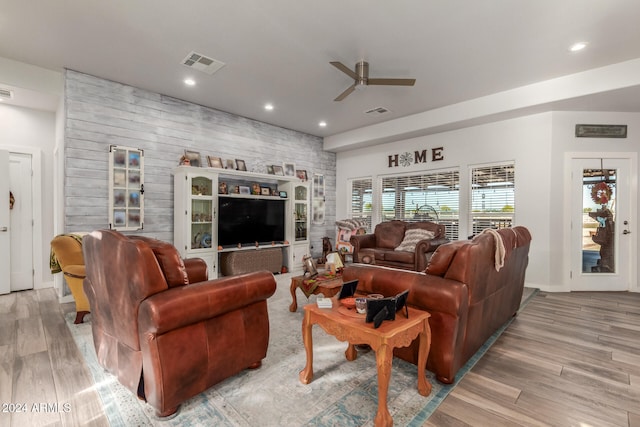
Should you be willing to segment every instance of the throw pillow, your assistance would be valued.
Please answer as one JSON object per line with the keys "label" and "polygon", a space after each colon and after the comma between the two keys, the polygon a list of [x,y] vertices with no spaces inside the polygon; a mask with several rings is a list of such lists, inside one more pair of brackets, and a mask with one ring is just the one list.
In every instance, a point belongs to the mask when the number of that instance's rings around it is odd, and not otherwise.
{"label": "throw pillow", "polygon": [[399,246],[394,249],[397,251],[405,251],[414,252],[417,244],[419,241],[427,239],[433,239],[436,234],[431,231],[420,229],[407,229],[404,238],[402,242]]}

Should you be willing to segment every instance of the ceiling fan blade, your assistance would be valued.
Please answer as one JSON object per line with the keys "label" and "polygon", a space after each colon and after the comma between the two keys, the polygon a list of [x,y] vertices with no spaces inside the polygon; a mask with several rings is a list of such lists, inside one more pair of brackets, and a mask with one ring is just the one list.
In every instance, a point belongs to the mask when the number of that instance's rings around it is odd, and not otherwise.
{"label": "ceiling fan blade", "polygon": [[337,68],[355,80],[359,79],[358,78],[358,75],[352,70],[340,62],[334,61],[335,62],[330,62],[330,64]]}
{"label": "ceiling fan blade", "polygon": [[407,79],[385,78],[368,78],[368,85],[387,85],[410,86],[414,86],[416,79]]}
{"label": "ceiling fan blade", "polygon": [[348,88],[337,97],[333,100],[336,101],[340,101],[347,97],[350,94],[355,90],[355,84]]}

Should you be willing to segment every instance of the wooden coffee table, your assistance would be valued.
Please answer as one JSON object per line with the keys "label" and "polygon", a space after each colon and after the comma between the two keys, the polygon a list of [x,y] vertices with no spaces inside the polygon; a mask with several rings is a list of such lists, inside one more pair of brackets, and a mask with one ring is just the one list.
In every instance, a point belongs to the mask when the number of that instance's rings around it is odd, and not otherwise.
{"label": "wooden coffee table", "polygon": [[[326,280],[318,280],[315,289],[308,295],[315,295],[322,294],[328,298],[332,297],[338,293],[343,283],[341,276],[337,276],[332,279]],[[301,287],[303,283],[309,277],[301,276],[296,276],[291,279],[290,291],[292,298],[292,302],[289,308],[290,312],[296,312],[297,308],[296,289]]]}
{"label": "wooden coffee table", "polygon": [[347,360],[351,361],[357,358],[356,344],[368,344],[376,353],[376,358],[378,381],[378,409],[375,418],[375,426],[393,426],[393,420],[388,410],[387,397],[394,348],[409,346],[416,337],[420,337],[417,371],[418,375],[417,385],[419,393],[424,396],[428,396],[431,391],[431,386],[426,377],[425,368],[431,342],[431,333],[428,320],[431,314],[410,307],[408,319],[404,314],[397,312],[395,321],[384,321],[378,329],[373,328],[373,323],[365,323],[365,316],[356,314],[353,310],[348,310],[334,299],[333,309],[319,309],[316,304],[309,304],[303,307],[305,312],[302,327],[303,340],[306,353],[306,365],[299,375],[300,381],[304,384],[309,384],[313,378],[313,358],[312,325],[317,324],[328,333],[341,341],[348,341],[348,345],[345,355]]}

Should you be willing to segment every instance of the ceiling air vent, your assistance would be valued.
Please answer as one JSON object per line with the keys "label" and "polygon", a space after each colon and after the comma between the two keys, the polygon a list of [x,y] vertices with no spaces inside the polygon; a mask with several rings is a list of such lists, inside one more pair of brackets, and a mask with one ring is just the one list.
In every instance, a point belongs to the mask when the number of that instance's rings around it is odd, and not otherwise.
{"label": "ceiling air vent", "polygon": [[182,64],[189,67],[205,73],[211,75],[223,67],[226,64],[224,63],[192,51],[182,62]]}
{"label": "ceiling air vent", "polygon": [[8,99],[12,99],[13,97],[13,92],[7,89],[0,88],[0,98]]}
{"label": "ceiling air vent", "polygon": [[378,116],[390,113],[392,111],[384,107],[377,107],[366,111],[365,112],[366,115],[374,116]]}

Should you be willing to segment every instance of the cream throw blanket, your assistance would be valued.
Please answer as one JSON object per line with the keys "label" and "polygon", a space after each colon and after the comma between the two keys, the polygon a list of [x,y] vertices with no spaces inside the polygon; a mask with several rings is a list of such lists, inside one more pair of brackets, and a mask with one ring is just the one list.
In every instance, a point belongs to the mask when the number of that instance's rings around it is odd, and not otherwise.
{"label": "cream throw blanket", "polygon": [[495,253],[494,251],[495,267],[496,271],[500,271],[500,270],[504,265],[505,254],[506,252],[503,240],[497,230],[493,229],[487,229],[489,228],[483,230],[480,234],[490,234],[493,236],[495,244]]}

